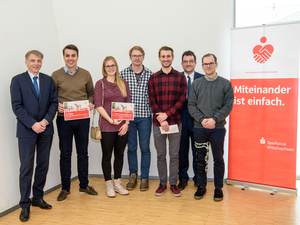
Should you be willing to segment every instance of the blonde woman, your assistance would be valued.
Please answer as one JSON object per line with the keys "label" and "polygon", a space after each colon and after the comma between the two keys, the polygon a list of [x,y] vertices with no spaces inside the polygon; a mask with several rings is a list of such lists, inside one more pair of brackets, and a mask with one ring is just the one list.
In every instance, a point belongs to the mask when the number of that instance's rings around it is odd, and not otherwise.
{"label": "blonde woman", "polygon": [[[102,133],[101,145],[103,154],[102,159],[102,168],[106,184],[107,197],[116,197],[115,192],[125,195],[130,193],[122,187],[121,181],[121,177],[123,164],[124,152],[128,139],[128,135],[129,121],[115,120],[111,118],[111,112],[112,102],[124,102],[131,103],[128,83],[120,78],[117,62],[113,56],[109,56],[104,59],[102,69],[103,78],[96,83],[94,93],[95,104],[96,110],[100,113],[102,117],[100,126]],[[112,152],[114,152],[114,161],[113,165],[114,173],[114,183],[112,182],[111,173],[111,162]],[[102,106],[102,83],[104,87],[104,100]]]}

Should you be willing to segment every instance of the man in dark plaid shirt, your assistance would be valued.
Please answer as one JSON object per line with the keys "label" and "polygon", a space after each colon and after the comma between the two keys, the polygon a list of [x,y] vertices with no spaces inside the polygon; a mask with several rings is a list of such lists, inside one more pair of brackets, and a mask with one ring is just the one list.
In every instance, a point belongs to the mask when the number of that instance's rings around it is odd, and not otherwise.
{"label": "man in dark plaid shirt", "polygon": [[136,187],[137,181],[138,166],[137,155],[137,135],[139,138],[139,144],[141,152],[141,179],[140,190],[145,191],[149,189],[149,172],[151,156],[149,144],[150,144],[151,125],[152,127],[151,118],[151,110],[148,101],[148,80],[153,73],[147,68],[143,64],[145,52],[140,46],[135,46],[129,50],[129,56],[132,63],[129,67],[125,68],[120,74],[121,78],[127,81],[129,85],[131,96],[131,100],[134,105],[134,121],[130,121],[128,144],[128,159],[130,174],[130,179],[126,187],[128,190],[132,190]]}
{"label": "man in dark plaid shirt", "polygon": [[[185,76],[172,68],[172,62],[174,59],[173,49],[164,45],[159,51],[159,59],[163,68],[151,76],[148,83],[149,104],[153,114],[153,131],[154,141],[157,152],[157,163],[160,180],[160,184],[154,195],[161,196],[167,189],[167,174],[166,151],[166,138],[168,138],[169,142],[170,169],[169,176],[170,189],[175,197],[181,196],[181,192],[177,187],[177,176],[179,160],[179,148],[181,132],[181,116],[180,112],[186,99],[187,85]],[[174,125],[178,127],[178,132],[172,133],[162,134],[159,128],[159,125],[164,132],[169,132],[170,125]]]}

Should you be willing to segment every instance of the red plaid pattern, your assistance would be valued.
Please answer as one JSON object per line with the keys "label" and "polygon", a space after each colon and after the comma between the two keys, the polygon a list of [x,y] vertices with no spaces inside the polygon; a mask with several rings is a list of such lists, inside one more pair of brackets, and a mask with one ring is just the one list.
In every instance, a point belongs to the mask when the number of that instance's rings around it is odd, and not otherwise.
{"label": "red plaid pattern", "polygon": [[170,73],[166,74],[161,70],[153,74],[150,78],[148,84],[149,105],[153,113],[153,124],[156,126],[160,126],[160,125],[156,118],[156,113],[160,112],[164,112],[168,115],[167,122],[171,125],[177,124],[180,125],[181,123],[181,116],[180,112],[183,107],[185,100],[186,100],[187,84],[185,76],[181,73],[177,71],[172,68]]}

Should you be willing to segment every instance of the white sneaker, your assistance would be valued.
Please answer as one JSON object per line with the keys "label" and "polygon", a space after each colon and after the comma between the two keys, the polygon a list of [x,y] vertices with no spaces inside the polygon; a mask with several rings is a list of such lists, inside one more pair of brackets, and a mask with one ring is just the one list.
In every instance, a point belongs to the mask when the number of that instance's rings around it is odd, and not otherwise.
{"label": "white sneaker", "polygon": [[116,197],[116,196],[113,183],[112,180],[109,180],[105,182],[106,184],[106,190],[107,196],[112,198],[115,197]]}
{"label": "white sneaker", "polygon": [[114,180],[114,186],[115,192],[117,192],[122,195],[127,195],[129,194],[128,190],[124,189],[121,183],[121,178],[120,178],[116,180]]}

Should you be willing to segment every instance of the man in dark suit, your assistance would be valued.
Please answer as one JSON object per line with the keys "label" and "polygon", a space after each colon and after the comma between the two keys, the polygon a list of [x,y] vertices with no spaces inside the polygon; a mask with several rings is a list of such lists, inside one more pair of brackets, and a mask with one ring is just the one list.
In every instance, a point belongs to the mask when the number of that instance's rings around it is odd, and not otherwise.
{"label": "man in dark suit", "polygon": [[[54,131],[52,121],[56,113],[58,104],[57,99],[57,92],[53,81],[51,77],[38,72],[42,65],[43,54],[36,50],[31,50],[25,54],[25,63],[28,69],[25,73],[20,74],[12,78],[10,89],[12,107],[17,119],[17,133],[19,149],[20,164],[20,188],[21,198],[19,202],[21,209],[20,219],[23,223],[29,219],[30,209],[30,205],[39,207],[43,209],[50,209],[53,207],[43,200],[44,191],[43,190],[46,180],[46,176],[48,171],[50,150]],[[30,196],[34,162],[35,150],[37,151],[35,174],[33,186],[33,197],[31,201]]]}
{"label": "man in dark suit", "polygon": [[[187,99],[182,110],[181,109],[182,127],[179,155],[179,172],[178,170],[179,180],[178,189],[183,190],[188,183],[189,177],[187,172],[189,167],[189,152],[190,146],[189,144],[191,139],[192,150],[193,156],[193,165],[194,175],[193,180],[196,181],[196,173],[197,175],[196,166],[196,156],[194,143],[193,128],[194,119],[190,115],[188,111],[188,101]],[[185,51],[182,56],[182,66],[184,70],[183,74],[184,74],[187,80],[187,85],[188,89],[187,94],[187,98],[188,100],[189,90],[191,85],[193,81],[205,75],[198,73],[194,71],[197,63],[195,54],[191,51]]]}

